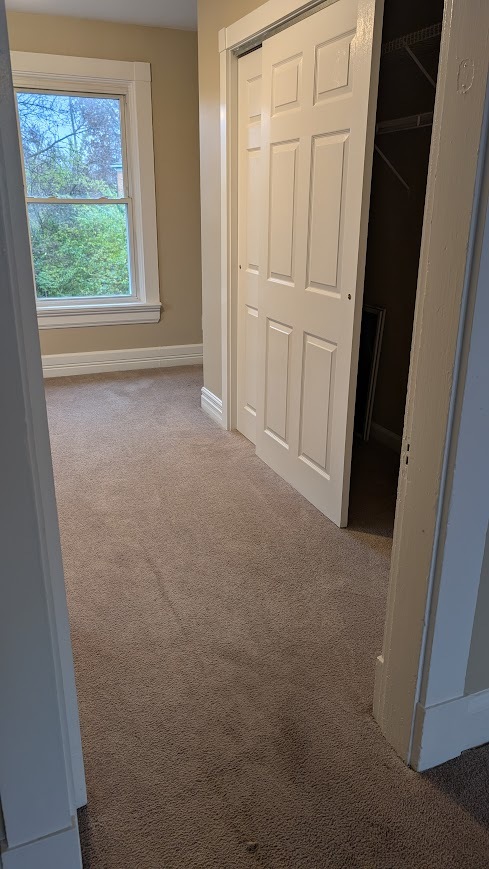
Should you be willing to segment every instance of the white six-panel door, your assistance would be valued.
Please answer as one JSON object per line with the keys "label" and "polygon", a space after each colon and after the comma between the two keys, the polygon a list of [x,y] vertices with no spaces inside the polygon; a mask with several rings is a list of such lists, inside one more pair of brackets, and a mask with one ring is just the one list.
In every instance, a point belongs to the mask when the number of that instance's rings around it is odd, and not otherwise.
{"label": "white six-panel door", "polygon": [[377,44],[380,40],[381,13],[379,0],[340,0],[264,41],[262,52],[262,127],[261,243],[257,254],[256,223],[251,227],[254,248],[247,246],[247,283],[253,267],[253,295],[248,296],[258,331],[250,341],[250,353],[257,347],[256,446],[260,457],[338,525],[346,525],[347,518],[358,343],[360,329],[378,64]]}
{"label": "white six-panel door", "polygon": [[261,150],[262,74],[262,50],[258,49],[239,59],[238,68],[238,262],[237,361],[237,429],[252,442],[256,443],[256,414],[258,377],[257,356],[257,338],[259,294],[260,234],[262,217],[262,188],[263,184]]}

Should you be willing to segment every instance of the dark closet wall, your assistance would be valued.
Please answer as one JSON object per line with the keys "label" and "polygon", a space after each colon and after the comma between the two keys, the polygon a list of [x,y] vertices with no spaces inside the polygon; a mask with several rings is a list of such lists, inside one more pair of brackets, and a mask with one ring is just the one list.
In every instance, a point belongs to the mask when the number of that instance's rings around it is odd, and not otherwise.
{"label": "dark closet wall", "polygon": [[[386,307],[386,319],[373,414],[373,421],[396,434],[402,434],[408,375],[427,175],[431,137],[431,127],[377,136],[376,142],[410,187],[409,194],[377,153],[374,157],[364,299],[366,303]],[[434,110],[435,91],[405,49],[381,57],[377,122]],[[386,0],[383,33],[383,43],[441,21],[443,13],[443,3],[438,0],[403,2],[399,0]],[[412,47],[432,76],[436,78],[440,38]]]}

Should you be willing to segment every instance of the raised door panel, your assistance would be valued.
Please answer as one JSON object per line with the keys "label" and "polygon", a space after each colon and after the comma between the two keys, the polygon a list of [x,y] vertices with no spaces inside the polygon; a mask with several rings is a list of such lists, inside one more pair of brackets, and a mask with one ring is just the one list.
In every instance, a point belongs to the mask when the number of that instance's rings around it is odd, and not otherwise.
{"label": "raised door panel", "polygon": [[312,335],[304,335],[302,370],[301,397],[300,436],[299,456],[315,470],[329,478],[330,472],[330,412],[334,396],[334,379],[336,356],[336,345]]}
{"label": "raised door panel", "polygon": [[269,320],[267,324],[266,347],[265,415],[265,425],[267,432],[280,442],[282,446],[287,447],[288,427],[288,389],[291,337],[292,329],[286,325]]}
{"label": "raised door panel", "polygon": [[247,91],[247,111],[248,123],[253,124],[260,124],[262,105],[262,81],[261,72],[257,75],[252,75],[252,77],[247,79],[247,83],[246,87]]}
{"label": "raised door panel", "polygon": [[245,343],[245,377],[244,404],[247,411],[256,416],[257,392],[257,379],[258,375],[257,364],[257,323],[258,313],[257,309],[250,306],[246,306],[246,321],[245,330],[246,334]]}
{"label": "raised door panel", "polygon": [[354,33],[342,34],[316,47],[315,92],[314,97],[315,103],[341,95],[337,92],[344,93],[350,84],[350,66],[351,44]]}
{"label": "raised door panel", "polygon": [[345,157],[345,149],[348,133],[313,137],[312,143],[308,253],[308,271],[307,284],[309,289],[328,292],[336,294],[338,271],[343,172]]}
{"label": "raised door panel", "polygon": [[302,55],[299,55],[282,61],[273,68],[272,79],[272,98],[271,103],[272,115],[299,108],[301,103],[302,81]]}
{"label": "raised door panel", "polygon": [[259,149],[249,149],[246,156],[247,162],[246,172],[247,176],[246,201],[245,205],[246,211],[246,266],[248,270],[256,274],[259,272],[260,225],[257,218],[261,205],[261,153]]}
{"label": "raised door panel", "polygon": [[270,202],[269,235],[269,275],[274,280],[290,284],[294,283],[294,243],[296,212],[297,160],[299,143],[295,141],[278,144],[272,147],[270,159]]}

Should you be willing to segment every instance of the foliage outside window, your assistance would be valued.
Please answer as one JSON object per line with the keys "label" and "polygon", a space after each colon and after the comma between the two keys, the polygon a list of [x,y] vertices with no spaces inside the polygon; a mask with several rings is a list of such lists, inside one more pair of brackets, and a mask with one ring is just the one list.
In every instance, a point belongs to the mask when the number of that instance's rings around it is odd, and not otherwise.
{"label": "foliage outside window", "polygon": [[120,97],[34,91],[18,89],[16,93],[24,167],[26,193],[37,298],[41,300],[98,298],[103,297],[130,297],[132,293],[131,254],[130,248],[131,228],[130,200],[127,193],[123,129],[123,101]]}

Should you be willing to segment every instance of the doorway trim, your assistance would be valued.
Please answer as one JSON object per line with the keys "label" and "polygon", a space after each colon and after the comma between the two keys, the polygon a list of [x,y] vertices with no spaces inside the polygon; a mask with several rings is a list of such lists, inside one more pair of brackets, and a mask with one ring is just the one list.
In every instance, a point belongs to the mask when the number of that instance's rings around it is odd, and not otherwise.
{"label": "doorway trim", "polygon": [[5,418],[2,427],[2,480],[6,481],[0,493],[0,548],[4,567],[2,579],[0,678],[4,713],[0,717],[0,785],[2,804],[0,815],[0,864],[6,869],[23,866],[65,866],[82,868],[76,810],[87,802],[78,711],[44,391],[29,240],[4,3],[0,0],[0,68],[2,79],[0,102],[0,269],[4,277],[0,303],[1,363],[8,376],[3,378],[0,396]]}
{"label": "doorway trim", "polygon": [[[482,133],[488,66],[489,8],[474,0],[445,0],[440,60],[427,189],[410,368],[383,649],[377,660],[373,713],[386,739],[406,763],[411,763],[413,727],[423,663],[426,633],[431,607],[434,569],[438,542],[459,363],[466,296],[472,260],[474,226],[479,192],[479,145]],[[219,33],[220,72],[221,250],[222,427],[230,430],[236,427],[237,240],[238,84],[238,57],[246,48],[258,44],[269,32],[325,5],[323,0],[302,3],[295,0],[271,0]]]}
{"label": "doorway trim", "polygon": [[402,758],[418,767],[420,730],[414,731],[414,721],[419,702],[428,636],[436,609],[435,576],[443,549],[442,530],[445,517],[445,497],[452,433],[456,431],[456,405],[469,286],[471,281],[485,153],[485,109],[489,62],[489,6],[472,0],[445,0],[442,36],[423,229],[395,524],[383,650],[377,661],[373,712],[386,738]]}

